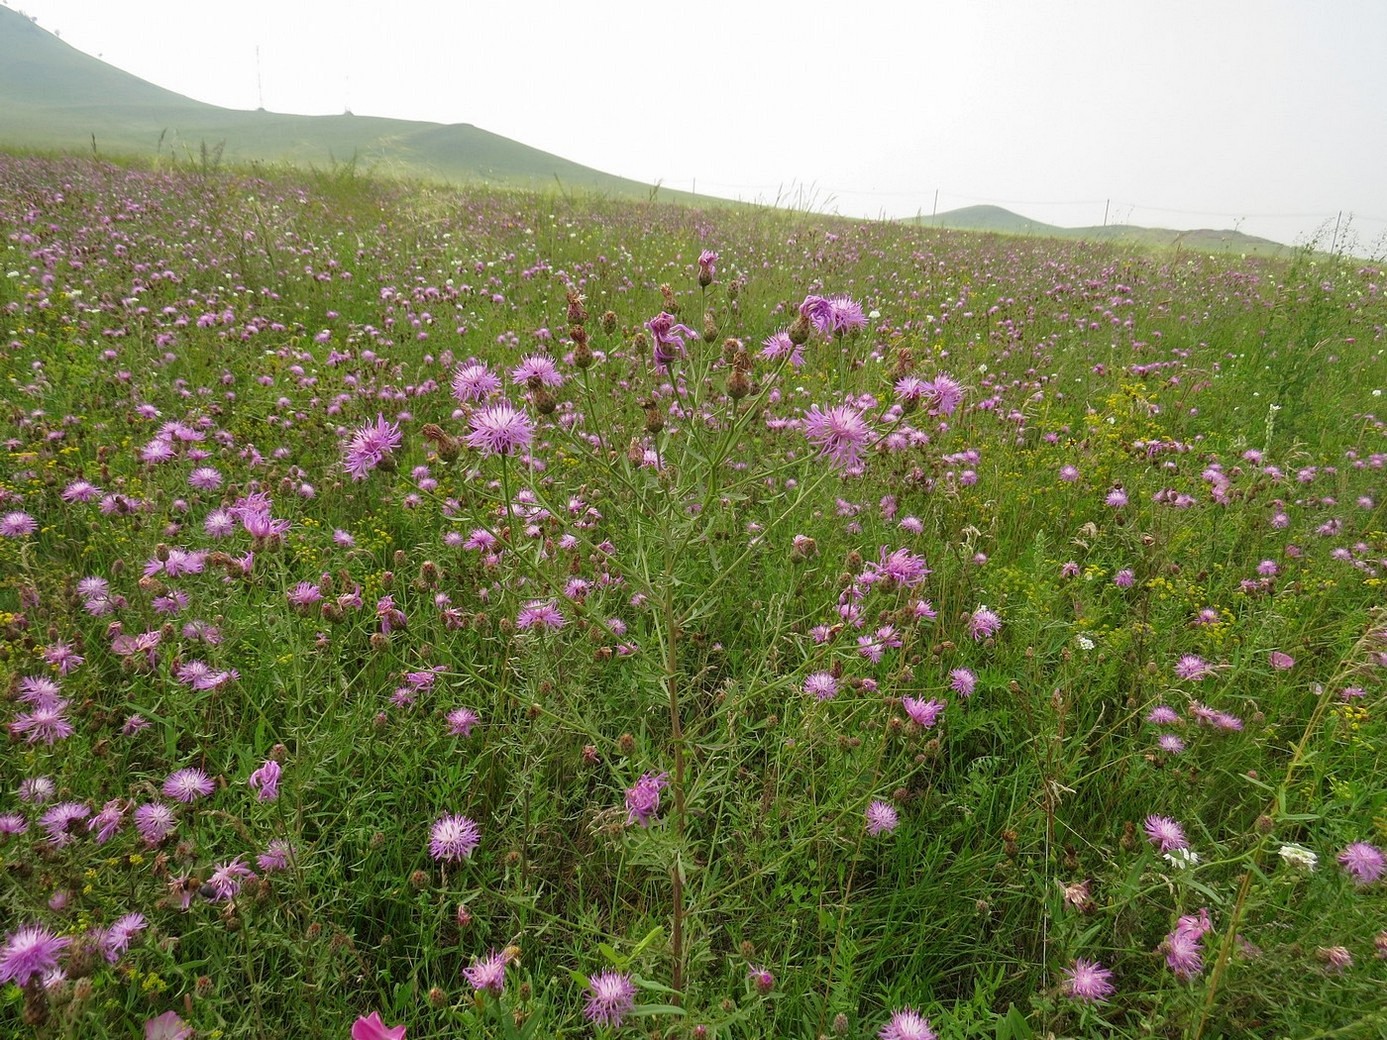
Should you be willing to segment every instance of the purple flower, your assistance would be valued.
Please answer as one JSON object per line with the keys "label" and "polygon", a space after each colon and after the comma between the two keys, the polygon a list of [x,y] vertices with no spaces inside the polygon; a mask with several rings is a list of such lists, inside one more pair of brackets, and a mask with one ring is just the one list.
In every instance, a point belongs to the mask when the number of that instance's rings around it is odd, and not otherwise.
{"label": "purple flower", "polygon": [[241,861],[239,856],[230,861],[216,866],[206,884],[211,893],[211,901],[229,901],[239,893],[244,878],[255,878],[255,873]]}
{"label": "purple flower", "polygon": [[618,1027],[626,1016],[634,1009],[635,987],[629,974],[606,970],[589,979],[589,994],[584,1014],[588,1020],[604,1026]]}
{"label": "purple flower", "polygon": [[281,839],[274,839],[269,842],[264,852],[257,856],[257,864],[262,870],[267,871],[281,870],[288,866],[293,856],[293,849],[288,841]]}
{"label": "purple flower", "polygon": [[833,406],[825,413],[815,404],[801,421],[806,440],[819,449],[820,457],[828,458],[838,468],[845,469],[858,465],[861,460],[861,454],[871,434],[871,430],[860,411],[848,405]]}
{"label": "purple flower", "polygon": [[799,311],[819,332],[829,335],[838,335],[866,327],[867,321],[860,304],[843,294],[827,298],[810,294],[800,305]]}
{"label": "purple flower", "polygon": [[134,811],[133,818],[136,829],[145,843],[150,846],[157,846],[175,830],[177,822],[173,812],[169,806],[159,802],[141,804]]}
{"label": "purple flower", "polygon": [[116,920],[110,927],[103,930],[99,937],[99,943],[108,962],[114,964],[128,947],[132,938],[147,927],[147,923],[143,915],[137,912],[124,915]]}
{"label": "purple flower", "polygon": [[1147,817],[1144,824],[1144,829],[1149,840],[1160,852],[1165,853],[1175,849],[1188,849],[1188,841],[1180,824],[1172,818],[1153,814]]}
{"label": "purple flower", "polygon": [[55,846],[62,847],[71,843],[74,839],[70,829],[72,825],[87,818],[92,812],[84,803],[69,801],[55,804],[43,813],[39,821],[47,832],[50,843]]}
{"label": "purple flower", "polygon": [[513,383],[535,389],[542,387],[560,387],[564,380],[553,359],[546,354],[527,355],[511,372],[510,377]]}
{"label": "purple flower", "polygon": [[837,682],[832,673],[821,671],[810,674],[804,681],[803,689],[806,694],[810,694],[820,701],[831,699],[837,694]]}
{"label": "purple flower", "polygon": [[88,822],[88,831],[97,831],[96,840],[97,844],[103,844],[111,838],[120,826],[124,818],[124,804],[121,799],[113,799],[106,802],[101,811]]}
{"label": "purple flower", "polygon": [[924,395],[932,414],[949,416],[956,410],[964,395],[964,387],[948,374],[940,373],[925,384]]}
{"label": "purple flower", "polygon": [[932,728],[947,706],[947,702],[935,699],[922,701],[905,695],[900,703],[912,722],[924,729]]}
{"label": "purple flower", "polygon": [[627,823],[648,827],[660,804],[660,792],[668,783],[668,773],[646,772],[625,794],[625,804],[628,811]]}
{"label": "purple flower", "polygon": [[1294,660],[1290,655],[1280,651],[1271,651],[1268,656],[1268,661],[1271,667],[1278,670],[1290,670],[1294,665]]}
{"label": "purple flower", "polygon": [[22,987],[35,975],[41,976],[57,968],[57,955],[73,941],[69,937],[55,935],[42,925],[34,924],[22,927],[7,936],[5,945],[0,951],[0,982],[12,980]]}
{"label": "purple flower", "polygon": [[509,402],[501,401],[474,412],[468,419],[472,431],[467,438],[468,445],[486,455],[509,455],[528,448],[532,441],[534,429],[532,422],[524,412],[515,408]]}
{"label": "purple flower", "polygon": [[441,861],[454,861],[469,858],[480,843],[480,832],[477,824],[465,815],[443,815],[432,827],[429,849],[433,859]]}
{"label": "purple flower", "polygon": [[894,1013],[889,1021],[877,1034],[880,1040],[937,1040],[937,1034],[932,1030],[928,1019],[911,1009],[904,1009]]}
{"label": "purple flower", "polygon": [[1189,979],[1203,971],[1202,950],[1202,937],[1211,928],[1206,909],[1197,916],[1187,915],[1180,918],[1175,929],[1167,935],[1157,952],[1164,952],[1168,967],[1180,978]]}
{"label": "purple flower", "polygon": [[654,344],[653,359],[658,369],[666,369],[675,358],[688,355],[683,337],[687,336],[697,339],[699,335],[692,329],[676,322],[674,315],[662,311],[644,324],[650,332]]}
{"label": "purple flower", "polygon": [[980,605],[970,616],[968,623],[969,634],[976,641],[991,637],[1000,629],[1002,622],[1000,617],[985,605]]}
{"label": "purple flower", "polygon": [[189,475],[188,484],[196,490],[213,491],[221,486],[223,478],[220,472],[212,467],[198,467]]}
{"label": "purple flower", "polygon": [[248,785],[257,792],[257,798],[261,801],[274,801],[278,796],[278,785],[281,774],[281,766],[276,760],[268,759],[250,775],[247,781]]}
{"label": "purple flower", "polygon": [[788,356],[789,364],[796,369],[803,365],[804,359],[801,346],[795,344],[785,330],[781,330],[774,333],[763,341],[759,356],[765,360],[776,361]]}
{"label": "purple flower", "polygon": [[165,796],[184,803],[194,802],[200,797],[210,795],[214,789],[214,784],[204,771],[194,768],[185,768],[176,771],[168,776],[163,785],[162,790]]}
{"label": "purple flower", "polygon": [[1114,987],[1111,983],[1112,972],[1102,967],[1099,962],[1077,957],[1071,967],[1064,970],[1065,980],[1063,987],[1065,993],[1073,999],[1096,1003],[1105,1002],[1114,991]]}
{"label": "purple flower", "polygon": [[960,667],[950,670],[950,687],[962,697],[969,697],[976,691],[977,675],[969,669]]}
{"label": "purple flower", "polygon": [[519,612],[515,623],[516,629],[525,630],[536,627],[559,630],[565,623],[565,617],[559,610],[555,601],[536,601],[528,602]]}
{"label": "purple flower", "polygon": [[1125,491],[1120,487],[1116,487],[1109,492],[1105,499],[1105,503],[1110,507],[1116,509],[1125,507],[1128,503],[1128,497]]}
{"label": "purple flower", "polygon": [[867,834],[874,836],[894,831],[900,822],[897,812],[889,803],[875,799],[869,805],[865,812]]}
{"label": "purple flower", "polygon": [[379,412],[375,423],[368,423],[355,431],[344,450],[343,466],[355,481],[364,479],[368,472],[385,462],[403,441],[398,425],[387,423]]}
{"label": "purple flower", "polygon": [[927,575],[931,573],[924,558],[913,553],[907,548],[898,549],[888,555],[885,546],[879,548],[879,561],[874,567],[874,572],[882,578],[904,587],[912,588],[922,582]]}
{"label": "purple flower", "polygon": [[452,382],[452,391],[455,398],[463,403],[483,401],[501,389],[501,379],[489,370],[484,363],[476,362],[461,366],[454,375]]}
{"label": "purple flower", "polygon": [[17,538],[33,534],[37,529],[37,523],[28,513],[21,511],[10,511],[0,518],[0,537]]}
{"label": "purple flower", "polygon": [[719,259],[719,254],[711,250],[703,250],[698,259],[698,282],[700,286],[705,288],[713,282],[716,272],[716,264]]}
{"label": "purple flower", "polygon": [[17,736],[23,734],[28,743],[35,744],[41,741],[50,746],[57,741],[65,739],[76,731],[64,714],[68,703],[64,700],[42,706],[32,712],[22,713],[9,723],[8,727],[11,733]]}
{"label": "purple flower", "polygon": [[1383,852],[1372,844],[1361,842],[1357,842],[1346,846],[1336,859],[1353,878],[1356,885],[1361,886],[1370,885],[1382,877],[1387,866]]}
{"label": "purple flower", "polygon": [[450,734],[454,736],[469,737],[473,726],[480,720],[477,713],[469,708],[461,707],[449,712],[446,717]]}
{"label": "purple flower", "polygon": [[1179,679],[1189,681],[1201,681],[1214,673],[1214,667],[1196,655],[1187,654],[1180,657],[1174,667],[1175,676]]}
{"label": "purple flower", "polygon": [[505,968],[512,958],[509,949],[501,951],[492,950],[488,955],[473,962],[471,966],[463,970],[463,975],[476,991],[489,991],[500,995],[504,990]]}

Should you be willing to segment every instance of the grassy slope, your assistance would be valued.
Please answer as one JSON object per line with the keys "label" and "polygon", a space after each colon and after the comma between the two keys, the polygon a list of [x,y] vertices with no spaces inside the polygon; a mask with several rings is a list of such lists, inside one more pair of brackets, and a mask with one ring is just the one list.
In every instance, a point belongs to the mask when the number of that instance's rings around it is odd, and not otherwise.
{"label": "grassy slope", "polygon": [[[0,7],[0,143],[8,147],[67,150],[97,148],[103,153],[148,156],[167,151],[175,159],[197,156],[202,149],[222,146],[225,159],[323,165],[355,159],[379,172],[463,182],[485,181],[518,187],[582,189],[621,198],[649,198],[652,187],[601,172],[472,126],[346,115],[306,116],[226,109],[190,99],[147,82],[74,49],[14,11]],[[693,199],[683,193],[662,191],[659,197],[674,201]]]}
{"label": "grassy slope", "polygon": [[1039,236],[1089,241],[1106,241],[1156,247],[1178,247],[1206,252],[1232,252],[1261,255],[1289,255],[1290,248],[1272,241],[1230,230],[1199,229],[1184,231],[1123,225],[1114,225],[1067,228],[1032,220],[998,206],[978,205],[949,211],[930,218],[920,217],[912,218],[906,222],[949,229],[990,232],[1011,235]]}

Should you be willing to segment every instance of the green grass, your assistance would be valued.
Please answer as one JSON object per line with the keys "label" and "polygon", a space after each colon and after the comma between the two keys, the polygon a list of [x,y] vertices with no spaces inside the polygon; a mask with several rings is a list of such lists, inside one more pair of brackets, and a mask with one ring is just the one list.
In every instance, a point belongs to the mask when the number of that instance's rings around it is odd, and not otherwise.
{"label": "green grass", "polygon": [[[10,744],[0,763],[0,809],[28,826],[0,838],[0,933],[36,923],[73,940],[53,989],[0,987],[0,1033],[30,1037],[126,1037],[173,1010],[205,1037],[343,1037],[371,1011],[421,1037],[588,1036],[587,980],[605,968],[631,974],[638,1007],[611,1033],[668,1037],[874,1036],[905,1007],[926,1014],[941,1037],[1377,1036],[1382,1026],[1384,882],[1358,887],[1335,859],[1353,842],[1387,845],[1383,690],[1384,472],[1382,271],[1335,257],[1225,258],[811,217],[373,179],[349,165],[314,171],[0,156],[0,376],[7,390],[0,490],[0,666]],[[449,392],[467,359],[487,362],[533,425],[532,462],[466,447],[476,404]],[[809,336],[802,369],[758,355],[809,294],[850,294],[871,315],[865,330]],[[105,844],[81,822],[56,843],[20,787],[40,776],[94,815],[115,800],[127,817]],[[869,429],[860,472],[840,472],[799,426],[812,407],[848,407]],[[49,744],[33,733],[23,679],[57,681],[74,732]],[[905,374],[965,385],[957,411],[889,411]],[[1201,969],[1177,977],[1161,947],[1182,916],[1210,914]],[[344,448],[378,415],[402,436],[359,481],[343,469]],[[695,334],[670,373],[654,367],[647,322],[672,306]],[[431,827],[453,813],[478,822],[481,844],[455,863],[429,855]],[[275,537],[206,523],[259,491],[285,529]],[[236,857],[262,875],[228,899],[204,888],[182,909],[170,881],[198,888]],[[82,953],[96,930],[136,911],[149,923],[114,960]],[[1199,863],[1179,868],[1143,832],[1152,814],[1179,822]],[[1065,990],[1077,957],[1112,970],[1111,999],[1087,1004]],[[503,995],[475,994],[460,971],[512,945]],[[184,806],[159,793],[170,772],[191,766],[216,779],[214,793]],[[177,833],[149,847],[130,823],[134,806],[172,804]],[[668,778],[649,828],[631,821],[625,795],[644,774]],[[515,385],[509,371],[535,352],[553,356],[562,386]],[[246,780],[272,756],[284,769],[277,801],[259,801]],[[898,549],[928,564],[919,584],[879,577]],[[903,699],[948,701],[930,728],[910,722]],[[553,600],[565,625],[525,629],[527,605]],[[869,834],[866,812],[878,800],[898,813],[896,829]],[[201,690],[187,679],[195,661],[238,676]],[[295,850],[284,869],[254,866],[273,839]],[[803,688],[816,672],[837,674],[837,695],[820,701]],[[447,713],[466,706],[481,717],[467,738],[450,732]],[[204,554],[200,573],[169,573],[175,550]],[[1318,854],[1314,872],[1282,859],[1285,842]],[[969,621],[985,604],[1003,623],[976,639]],[[698,285],[700,250],[720,252],[715,280]],[[59,643],[86,658],[66,675],[52,662]],[[107,580],[111,601],[91,605],[90,577]],[[81,502],[78,480],[117,498]],[[163,429],[174,458],[147,459]],[[1179,722],[1146,721],[1163,704]]]}

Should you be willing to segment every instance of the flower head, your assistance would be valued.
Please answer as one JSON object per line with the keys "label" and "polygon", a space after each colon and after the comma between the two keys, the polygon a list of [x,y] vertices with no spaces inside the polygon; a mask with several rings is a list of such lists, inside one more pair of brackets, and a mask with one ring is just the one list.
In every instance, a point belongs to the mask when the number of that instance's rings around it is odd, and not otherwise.
{"label": "flower head", "polygon": [[1103,1002],[1115,991],[1111,982],[1112,972],[1102,967],[1099,962],[1078,957],[1072,966],[1064,970],[1065,977],[1064,992],[1073,999],[1097,1003]]}
{"label": "flower head", "polygon": [[1147,837],[1160,852],[1165,853],[1175,849],[1188,849],[1188,841],[1180,824],[1172,818],[1153,814],[1146,818],[1144,826]]}
{"label": "flower head", "polygon": [[705,288],[713,282],[716,274],[716,264],[719,259],[719,254],[711,250],[703,250],[698,259],[699,272],[698,277],[699,285]]}
{"label": "flower head", "polygon": [[193,1035],[193,1029],[175,1011],[171,1010],[144,1022],[145,1040],[189,1040]]}
{"label": "flower head", "polygon": [[698,334],[692,329],[676,321],[675,316],[663,311],[644,324],[650,332],[654,345],[653,357],[657,368],[666,369],[677,356],[686,356],[684,337],[698,338]]}
{"label": "flower head", "polygon": [[368,1016],[361,1016],[353,1023],[351,1031],[351,1040],[406,1040],[406,1025],[385,1026],[381,1020],[379,1012],[373,1012]]}
{"label": "flower head", "polygon": [[35,975],[43,975],[57,967],[57,955],[73,941],[69,937],[56,935],[41,925],[33,924],[22,927],[7,936],[6,943],[0,951],[0,982],[13,980],[22,987]]}
{"label": "flower head", "polygon": [[278,796],[278,785],[281,774],[281,765],[273,759],[268,759],[250,775],[247,782],[250,787],[257,792],[257,798],[261,801],[274,801]]}
{"label": "flower head", "polygon": [[905,695],[901,702],[904,710],[912,722],[924,729],[932,728],[947,707],[947,702],[936,699],[919,700]]}
{"label": "flower head", "polygon": [[1284,843],[1277,852],[1287,864],[1307,872],[1313,872],[1317,866],[1318,858],[1316,853],[1304,846],[1296,843]]}
{"label": "flower head", "polygon": [[166,796],[185,803],[190,803],[213,792],[214,784],[204,771],[194,768],[184,768],[171,773],[164,782],[162,789]]}
{"label": "flower head", "polygon": [[1002,622],[1001,618],[993,611],[985,605],[981,605],[969,616],[968,627],[971,637],[976,641],[991,637],[1000,629]]}
{"label": "flower head", "polygon": [[894,1013],[889,1021],[877,1034],[880,1040],[936,1040],[936,1033],[932,1030],[928,1019],[911,1009],[905,1009]]}
{"label": "flower head", "polygon": [[446,718],[450,735],[464,737],[469,737],[473,727],[479,720],[478,714],[469,708],[461,707],[447,713]]}
{"label": "flower head", "polygon": [[490,991],[497,994],[503,993],[505,977],[505,968],[513,957],[512,948],[500,951],[491,951],[488,955],[473,962],[471,966],[463,970],[463,975],[476,991]]}
{"label": "flower head", "polygon": [[1382,877],[1387,866],[1383,852],[1371,843],[1356,842],[1347,846],[1337,857],[1337,861],[1359,886],[1370,885]]}
{"label": "flower head", "polygon": [[468,859],[480,843],[480,832],[476,823],[466,816],[460,815],[445,815],[435,822],[431,830],[430,853],[436,861]]}
{"label": "flower head", "polygon": [[660,804],[660,792],[668,783],[668,773],[647,772],[625,793],[625,804],[628,811],[627,823],[648,827]]}
{"label": "flower head", "polygon": [[813,673],[806,677],[802,688],[806,694],[810,694],[820,701],[825,701],[833,698],[837,692],[837,681],[830,672],[822,671]]}
{"label": "flower head", "polygon": [[385,462],[403,441],[398,425],[386,422],[379,412],[374,423],[367,423],[355,431],[344,450],[343,466],[355,481],[364,479],[368,472]]}
{"label": "flower head", "polygon": [[452,391],[455,398],[463,403],[483,401],[501,389],[501,379],[483,363],[475,362],[460,367],[454,375],[452,382]]}
{"label": "flower head", "polygon": [[533,439],[534,427],[526,413],[517,409],[508,402],[500,401],[475,411],[468,420],[472,431],[467,438],[468,445],[486,455],[509,455],[528,448]]}
{"label": "flower head", "polygon": [[806,439],[819,450],[820,456],[828,459],[841,470],[860,464],[862,452],[871,434],[871,430],[860,411],[849,405],[832,406],[826,413],[814,404],[803,420],[803,429]]}
{"label": "flower head", "polygon": [[869,805],[865,813],[867,834],[874,836],[894,831],[899,823],[899,818],[895,808],[885,801],[874,800]]}
{"label": "flower head", "polygon": [[37,522],[28,514],[22,511],[10,511],[0,518],[0,537],[17,538],[32,534],[38,529]]}
{"label": "flower head", "polygon": [[589,994],[584,1014],[588,1020],[604,1026],[617,1027],[635,1007],[635,986],[629,974],[606,970],[589,979]]}

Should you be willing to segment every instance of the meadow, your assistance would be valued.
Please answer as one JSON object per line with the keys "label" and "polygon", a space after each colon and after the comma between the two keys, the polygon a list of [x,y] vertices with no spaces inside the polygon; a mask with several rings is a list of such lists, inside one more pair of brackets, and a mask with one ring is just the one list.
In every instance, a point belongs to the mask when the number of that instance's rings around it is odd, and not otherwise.
{"label": "meadow", "polygon": [[1384,267],[1306,248],[1283,260],[988,236],[761,209],[710,209],[373,181],[346,167],[317,173],[0,154],[0,361],[5,445],[0,458],[0,655],[7,743],[0,770],[0,1035],[45,1038],[745,1037],[1377,1037],[1387,1030],[1386,709],[1387,452]]}

